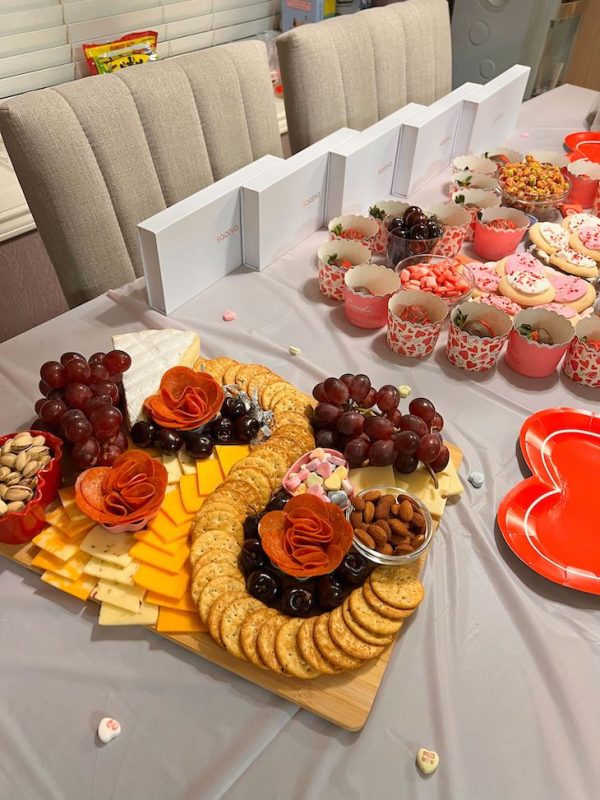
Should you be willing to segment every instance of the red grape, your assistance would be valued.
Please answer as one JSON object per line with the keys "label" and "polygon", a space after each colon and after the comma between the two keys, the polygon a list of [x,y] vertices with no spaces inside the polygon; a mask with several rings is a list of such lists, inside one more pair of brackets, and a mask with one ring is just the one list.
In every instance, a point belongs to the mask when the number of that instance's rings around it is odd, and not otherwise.
{"label": "red grape", "polygon": [[376,404],[377,396],[377,392],[374,388],[370,388],[366,396],[361,400],[360,404],[361,408],[367,409],[372,407]]}
{"label": "red grape", "polygon": [[105,444],[101,448],[97,463],[100,466],[112,466],[115,460],[122,452],[118,447],[113,444]]}
{"label": "red grape", "polygon": [[48,361],[43,364],[40,370],[40,375],[43,381],[51,387],[54,388],[60,388],[66,383],[65,368],[59,361]]}
{"label": "red grape", "polygon": [[67,439],[72,443],[85,441],[92,436],[92,427],[90,421],[85,417],[79,417],[74,419],[69,420],[64,427],[64,432]]}
{"label": "red grape", "polygon": [[343,410],[336,406],[326,403],[319,403],[315,409],[315,419],[320,425],[327,426],[333,426],[341,415]]}
{"label": "red grape", "polygon": [[71,420],[85,418],[85,414],[81,410],[77,409],[70,409],[62,415],[60,422],[60,428],[64,431],[66,426]]}
{"label": "red grape", "polygon": [[45,396],[47,396],[51,388],[45,381],[41,380],[40,379],[38,386],[40,393],[44,395]]}
{"label": "red grape", "polygon": [[391,411],[398,408],[400,400],[400,394],[398,389],[392,385],[384,385],[377,393],[377,404],[382,411]]}
{"label": "red grape", "polygon": [[436,412],[431,423],[431,431],[441,431],[444,426],[444,421],[442,416],[437,412]]}
{"label": "red grape", "polygon": [[69,361],[73,359],[77,359],[85,361],[85,358],[80,353],[74,352],[67,352],[61,355],[60,360],[61,364],[66,365]]}
{"label": "red grape", "polygon": [[109,374],[108,379],[119,386],[122,382],[123,374],[120,372],[112,372],[110,373]]}
{"label": "red grape", "polygon": [[109,377],[109,373],[107,369],[102,365],[98,363],[93,363],[95,364],[90,364],[90,381],[93,382],[100,380],[107,380]]}
{"label": "red grape", "polygon": [[131,365],[131,358],[129,354],[122,350],[113,350],[104,355],[104,365],[109,372],[124,372],[128,370]]}
{"label": "red grape", "polygon": [[126,451],[128,448],[128,443],[127,438],[124,433],[120,431],[117,435],[107,440],[106,444],[114,445],[116,447],[122,452]]}
{"label": "red grape", "polygon": [[40,416],[44,421],[52,425],[58,424],[63,414],[68,410],[66,405],[63,401],[47,399],[41,409]]}
{"label": "red grape", "polygon": [[88,360],[89,365],[97,364],[103,366],[104,362],[105,353],[101,352],[96,352],[92,354]]}
{"label": "red grape", "polygon": [[315,438],[315,442],[318,447],[334,449],[335,441],[335,435],[333,431],[325,429],[321,429],[316,432]]}
{"label": "red grape", "polygon": [[353,466],[359,466],[367,459],[369,451],[370,445],[369,441],[365,439],[360,438],[358,439],[353,439],[348,442],[344,450],[344,455],[352,467]]}
{"label": "red grape", "polygon": [[108,406],[112,406],[112,398],[108,395],[94,395],[87,399],[85,403],[84,408],[85,413],[89,416],[91,412],[97,408]]}
{"label": "red grape", "polygon": [[393,464],[396,457],[394,450],[393,442],[388,439],[386,440],[378,440],[371,445],[368,451],[368,458],[371,466],[384,466]]}
{"label": "red grape", "polygon": [[350,411],[342,413],[342,414],[337,421],[336,426],[338,431],[344,435],[359,436],[362,432],[365,418],[360,412],[354,411]]}
{"label": "red grape", "polygon": [[389,420],[384,417],[378,416],[367,416],[365,420],[363,429],[365,434],[372,440],[390,440],[394,431],[394,426]]}
{"label": "red grape", "polygon": [[76,382],[67,384],[65,388],[65,399],[70,408],[83,409],[86,402],[92,395],[92,389],[88,386],[82,383]]}
{"label": "red grape", "polygon": [[414,431],[408,430],[404,430],[395,435],[394,440],[394,446],[395,450],[398,454],[403,453],[401,454],[413,455],[416,451],[420,442],[420,438]]}
{"label": "red grape", "polygon": [[440,472],[444,470],[448,464],[450,459],[450,454],[448,448],[443,444],[438,455],[429,465],[434,472]]}
{"label": "red grape", "polygon": [[423,419],[426,424],[430,425],[435,415],[436,411],[433,403],[425,398],[418,397],[412,400],[409,405],[409,412],[414,415]]}
{"label": "red grape", "polygon": [[117,385],[108,380],[99,380],[101,381],[96,381],[90,384],[89,387],[92,391],[94,395],[106,395],[110,396],[113,403],[117,403],[119,399],[119,391]]}
{"label": "red grape", "polygon": [[354,401],[360,404],[367,395],[372,386],[370,380],[365,374],[359,374],[354,376],[351,387],[350,394]]}
{"label": "red grape", "polygon": [[338,405],[342,405],[348,401],[349,397],[349,390],[345,383],[336,378],[328,378],[324,381],[323,386],[324,392],[329,402]]}
{"label": "red grape", "polygon": [[53,388],[48,392],[47,399],[58,400],[64,401],[64,391],[57,388]]}
{"label": "red grape", "polygon": [[350,373],[346,373],[342,375],[341,374],[340,379],[347,387],[350,391],[354,375]]}
{"label": "red grape", "polygon": [[322,382],[315,385],[312,391],[313,397],[319,402],[328,402],[323,386]]}
{"label": "red grape", "polygon": [[39,415],[42,407],[47,401],[49,399],[45,397],[42,397],[36,401],[34,408],[35,409],[35,413]]}
{"label": "red grape", "polygon": [[56,433],[56,429],[53,426],[38,418],[32,424],[30,430],[35,431],[45,432]]}
{"label": "red grape", "polygon": [[400,426],[400,422],[402,418],[402,415],[398,408],[392,410],[385,413],[386,417],[390,420],[395,428],[397,428]]}
{"label": "red grape", "polygon": [[100,441],[104,441],[112,437],[116,436],[122,423],[123,419],[121,412],[113,406],[97,408],[90,414],[90,419],[95,437]]}
{"label": "red grape", "polygon": [[73,358],[67,363],[64,368],[67,384],[74,383],[80,383],[87,384],[91,376],[91,368],[86,360]]}
{"label": "red grape", "polygon": [[395,463],[395,467],[397,471],[403,474],[409,474],[415,471],[418,466],[418,459],[413,455],[402,453],[397,456]]}
{"label": "red grape", "polygon": [[419,437],[423,436],[429,432],[428,428],[424,421],[419,417],[412,414],[403,415],[399,426],[402,431],[407,430],[414,431]]}
{"label": "red grape", "polygon": [[98,441],[94,438],[90,438],[82,442],[75,443],[72,450],[72,458],[77,467],[84,469],[94,466],[97,462],[100,451],[100,447]]}
{"label": "red grape", "polygon": [[429,433],[421,437],[416,453],[417,458],[424,463],[427,464],[435,460],[439,454],[442,446],[442,440],[438,433]]}

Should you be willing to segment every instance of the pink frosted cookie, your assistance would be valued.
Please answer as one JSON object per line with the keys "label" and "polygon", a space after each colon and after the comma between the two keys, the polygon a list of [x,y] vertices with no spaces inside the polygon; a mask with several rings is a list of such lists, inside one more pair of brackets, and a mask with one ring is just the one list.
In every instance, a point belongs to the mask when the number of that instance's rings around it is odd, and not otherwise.
{"label": "pink frosted cookie", "polygon": [[600,224],[600,219],[592,214],[586,213],[578,213],[569,215],[563,219],[562,226],[568,230],[571,233],[575,231],[584,225],[596,225]]}
{"label": "pink frosted cookie", "polygon": [[558,250],[549,257],[549,263],[554,266],[569,274],[587,278],[594,278],[598,277],[599,271],[595,260],[588,256],[570,247],[563,250]]}
{"label": "pink frosted cookie", "polygon": [[507,297],[500,295],[489,294],[481,297],[481,302],[482,302],[499,309],[512,316],[513,316],[520,312],[522,308],[519,304],[511,300]]}
{"label": "pink frosted cookie", "polygon": [[469,269],[473,276],[475,281],[475,295],[483,293],[493,293],[497,291],[500,278],[496,270],[496,266],[495,262],[489,262],[485,263],[474,261],[465,265]]}
{"label": "pink frosted cookie", "polygon": [[528,232],[529,238],[533,245],[550,254],[569,245],[569,233],[560,225],[555,223],[545,222],[533,224]]}
{"label": "pink frosted cookie", "polygon": [[500,278],[499,293],[524,307],[536,307],[555,301],[555,292],[553,287],[543,271],[541,276],[536,272],[525,270],[520,270],[505,274]]}
{"label": "pink frosted cookie", "polygon": [[496,268],[498,273],[501,277],[510,275],[516,272],[529,272],[540,277],[545,277],[544,268],[540,261],[528,252],[520,252],[503,259],[499,261]]}
{"label": "pink frosted cookie", "polygon": [[572,232],[569,241],[571,247],[578,252],[596,261],[600,261],[600,225],[586,224]]}
{"label": "pink frosted cookie", "polygon": [[595,291],[592,285],[588,282],[578,277],[571,275],[566,275],[553,270],[549,269],[546,274],[555,291],[555,303],[567,305],[577,312],[581,312],[594,303],[595,296]]}

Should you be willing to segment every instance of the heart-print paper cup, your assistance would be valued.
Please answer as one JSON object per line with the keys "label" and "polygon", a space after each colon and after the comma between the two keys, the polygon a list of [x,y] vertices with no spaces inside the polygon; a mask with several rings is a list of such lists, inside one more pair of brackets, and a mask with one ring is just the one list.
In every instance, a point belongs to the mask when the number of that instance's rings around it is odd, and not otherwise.
{"label": "heart-print paper cup", "polygon": [[497,174],[499,165],[489,158],[473,155],[464,155],[458,156],[452,161],[452,172],[453,176],[457,173],[465,171],[493,176]]}
{"label": "heart-print paper cup", "polygon": [[571,182],[571,188],[566,202],[579,205],[584,209],[592,209],[594,205],[595,199],[600,186],[600,164],[596,164],[586,159],[580,159],[569,164],[567,174]]}
{"label": "heart-print paper cup", "polygon": [[499,184],[497,178],[483,173],[475,173],[468,171],[463,171],[454,174],[450,186],[450,195],[462,189],[473,188],[479,188],[488,191],[494,191],[499,188]]}
{"label": "heart-print paper cup", "polygon": [[345,277],[344,306],[346,318],[354,325],[364,328],[379,328],[386,325],[389,299],[400,287],[400,278],[395,272],[382,265],[369,264],[352,268],[347,271]]}
{"label": "heart-print paper cup", "polygon": [[[450,326],[446,348],[446,355],[452,364],[462,369],[480,372],[489,370],[494,366],[512,328],[512,319],[508,314],[496,308],[479,303],[467,301],[456,307],[452,312]],[[468,333],[461,329],[458,323],[473,320],[481,321],[492,330],[495,336],[479,337]]]}
{"label": "heart-print paper cup", "polygon": [[385,255],[387,247],[387,240],[388,232],[383,220],[388,216],[401,217],[409,206],[408,202],[398,201],[391,201],[379,201],[371,206],[369,210],[369,215],[378,223],[379,231],[375,243],[373,252],[378,255]]}
{"label": "heart-print paper cup", "polygon": [[[400,291],[390,299],[388,307],[388,315],[387,344],[389,348],[400,355],[415,358],[421,358],[428,355],[433,351],[449,309],[444,301],[432,294],[420,291]],[[420,323],[401,318],[402,312],[408,306],[418,306],[425,310],[430,322]]]}
{"label": "heart-print paper cup", "polygon": [[468,211],[471,217],[471,221],[465,237],[465,241],[473,241],[475,220],[479,211],[488,208],[498,208],[501,203],[501,198],[497,193],[487,191],[480,189],[466,189],[453,193],[452,200],[455,204],[460,205]]}
{"label": "heart-print paper cup", "polygon": [[332,299],[343,300],[344,292],[344,278],[349,268],[329,263],[329,259],[343,259],[349,261],[352,267],[370,263],[371,259],[371,251],[360,242],[337,240],[323,244],[319,249],[317,255],[319,274],[319,285],[321,293]]}
{"label": "heart-print paper cup", "polygon": [[429,211],[440,220],[443,226],[443,232],[431,251],[433,255],[439,255],[445,257],[454,257],[459,253],[469,229],[471,221],[471,216],[468,210],[454,203],[441,203],[434,206]]}
{"label": "heart-print paper cup", "polygon": [[592,208],[592,213],[597,216],[600,216],[600,180],[595,196]]}
{"label": "heart-print paper cup", "polygon": [[593,316],[580,320],[575,329],[575,337],[571,342],[563,363],[563,370],[568,377],[575,382],[594,388],[600,388],[600,318]]}
{"label": "heart-print paper cup", "polygon": [[357,215],[344,215],[330,220],[328,227],[330,241],[357,241],[369,248],[373,252],[379,231],[379,227],[377,221],[369,217]]}
{"label": "heart-print paper cup", "polygon": [[[513,329],[509,335],[508,344],[505,358],[508,365],[515,371],[523,375],[536,378],[547,377],[554,372],[575,334],[573,327],[568,320],[552,311],[540,308],[529,308],[516,315],[513,321]],[[545,345],[531,340],[520,334],[517,330],[524,324],[545,328],[553,338],[554,345]]]}
{"label": "heart-print paper cup", "polygon": [[[489,208],[483,210],[479,216],[475,218],[474,237],[474,250],[479,257],[489,261],[498,260],[514,252],[517,248],[529,226],[529,217],[521,211],[509,208]],[[515,227],[501,227],[504,223]]]}
{"label": "heart-print paper cup", "polygon": [[492,160],[501,165],[513,162],[519,162],[523,160],[523,154],[513,149],[500,146],[484,152],[481,157]]}

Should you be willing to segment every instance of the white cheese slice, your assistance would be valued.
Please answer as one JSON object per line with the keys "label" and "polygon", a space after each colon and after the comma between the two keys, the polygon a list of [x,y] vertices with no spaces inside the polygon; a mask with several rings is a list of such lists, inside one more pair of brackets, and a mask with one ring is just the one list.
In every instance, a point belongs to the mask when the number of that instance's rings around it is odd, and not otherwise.
{"label": "white cheese slice", "polygon": [[132,612],[115,606],[105,602],[102,602],[98,621],[100,625],[153,625],[157,623],[159,612],[159,606],[143,603],[142,604],[139,612]]}
{"label": "white cheese slice", "polygon": [[142,609],[145,590],[143,587],[135,586],[128,586],[120,585],[111,581],[104,580],[100,580],[96,588],[91,591],[91,597],[101,602],[106,602],[119,608],[135,613],[139,613]]}
{"label": "white cheese slice", "polygon": [[145,399],[158,391],[162,375],[169,369],[176,366],[192,367],[200,354],[200,343],[198,335],[194,332],[171,329],[149,330],[113,335],[113,348],[123,350],[129,354],[132,360],[131,366],[123,375],[123,384],[128,422],[130,427],[141,419],[145,418],[144,405]]}
{"label": "white cheese slice", "polygon": [[178,484],[182,475],[182,469],[178,455],[163,454],[162,458],[162,462],[167,471],[168,479],[168,484]]}
{"label": "white cheese slice", "polygon": [[180,464],[181,470],[184,475],[196,474],[196,460],[191,456],[186,451],[182,449],[177,454]]}
{"label": "white cheese slice", "polygon": [[374,487],[380,487],[382,486],[393,487],[396,483],[393,467],[390,465],[381,467],[373,467],[371,466],[353,469],[349,471],[348,479],[356,493]]}
{"label": "white cheese slice", "polygon": [[84,574],[115,582],[119,584],[133,586],[134,584],[133,577],[139,568],[139,563],[132,561],[128,566],[123,567],[103,561],[96,557],[92,557],[85,566],[83,570]]}
{"label": "white cheese slice", "polygon": [[131,533],[111,533],[99,524],[89,532],[79,546],[80,550],[103,561],[123,567],[127,567],[134,560],[128,553],[134,542]]}

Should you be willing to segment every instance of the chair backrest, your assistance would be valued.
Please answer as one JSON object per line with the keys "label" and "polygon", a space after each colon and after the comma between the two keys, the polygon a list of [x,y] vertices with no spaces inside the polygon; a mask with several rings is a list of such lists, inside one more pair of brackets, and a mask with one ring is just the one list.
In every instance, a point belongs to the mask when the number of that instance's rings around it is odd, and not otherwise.
{"label": "chair backrest", "polygon": [[277,42],[291,150],[295,153],[343,126],[361,130],[411,102],[429,104],[451,90],[451,43],[448,5],[447,0],[406,0],[394,4],[295,28],[279,36]]}
{"label": "chair backrest", "polygon": [[69,305],[74,306],[112,288],[118,287],[143,273],[137,223],[266,154],[282,155],[276,110],[265,45],[258,40],[222,46],[113,73],[92,77],[11,98],[0,105],[0,130],[35,221],[57,273]]}

